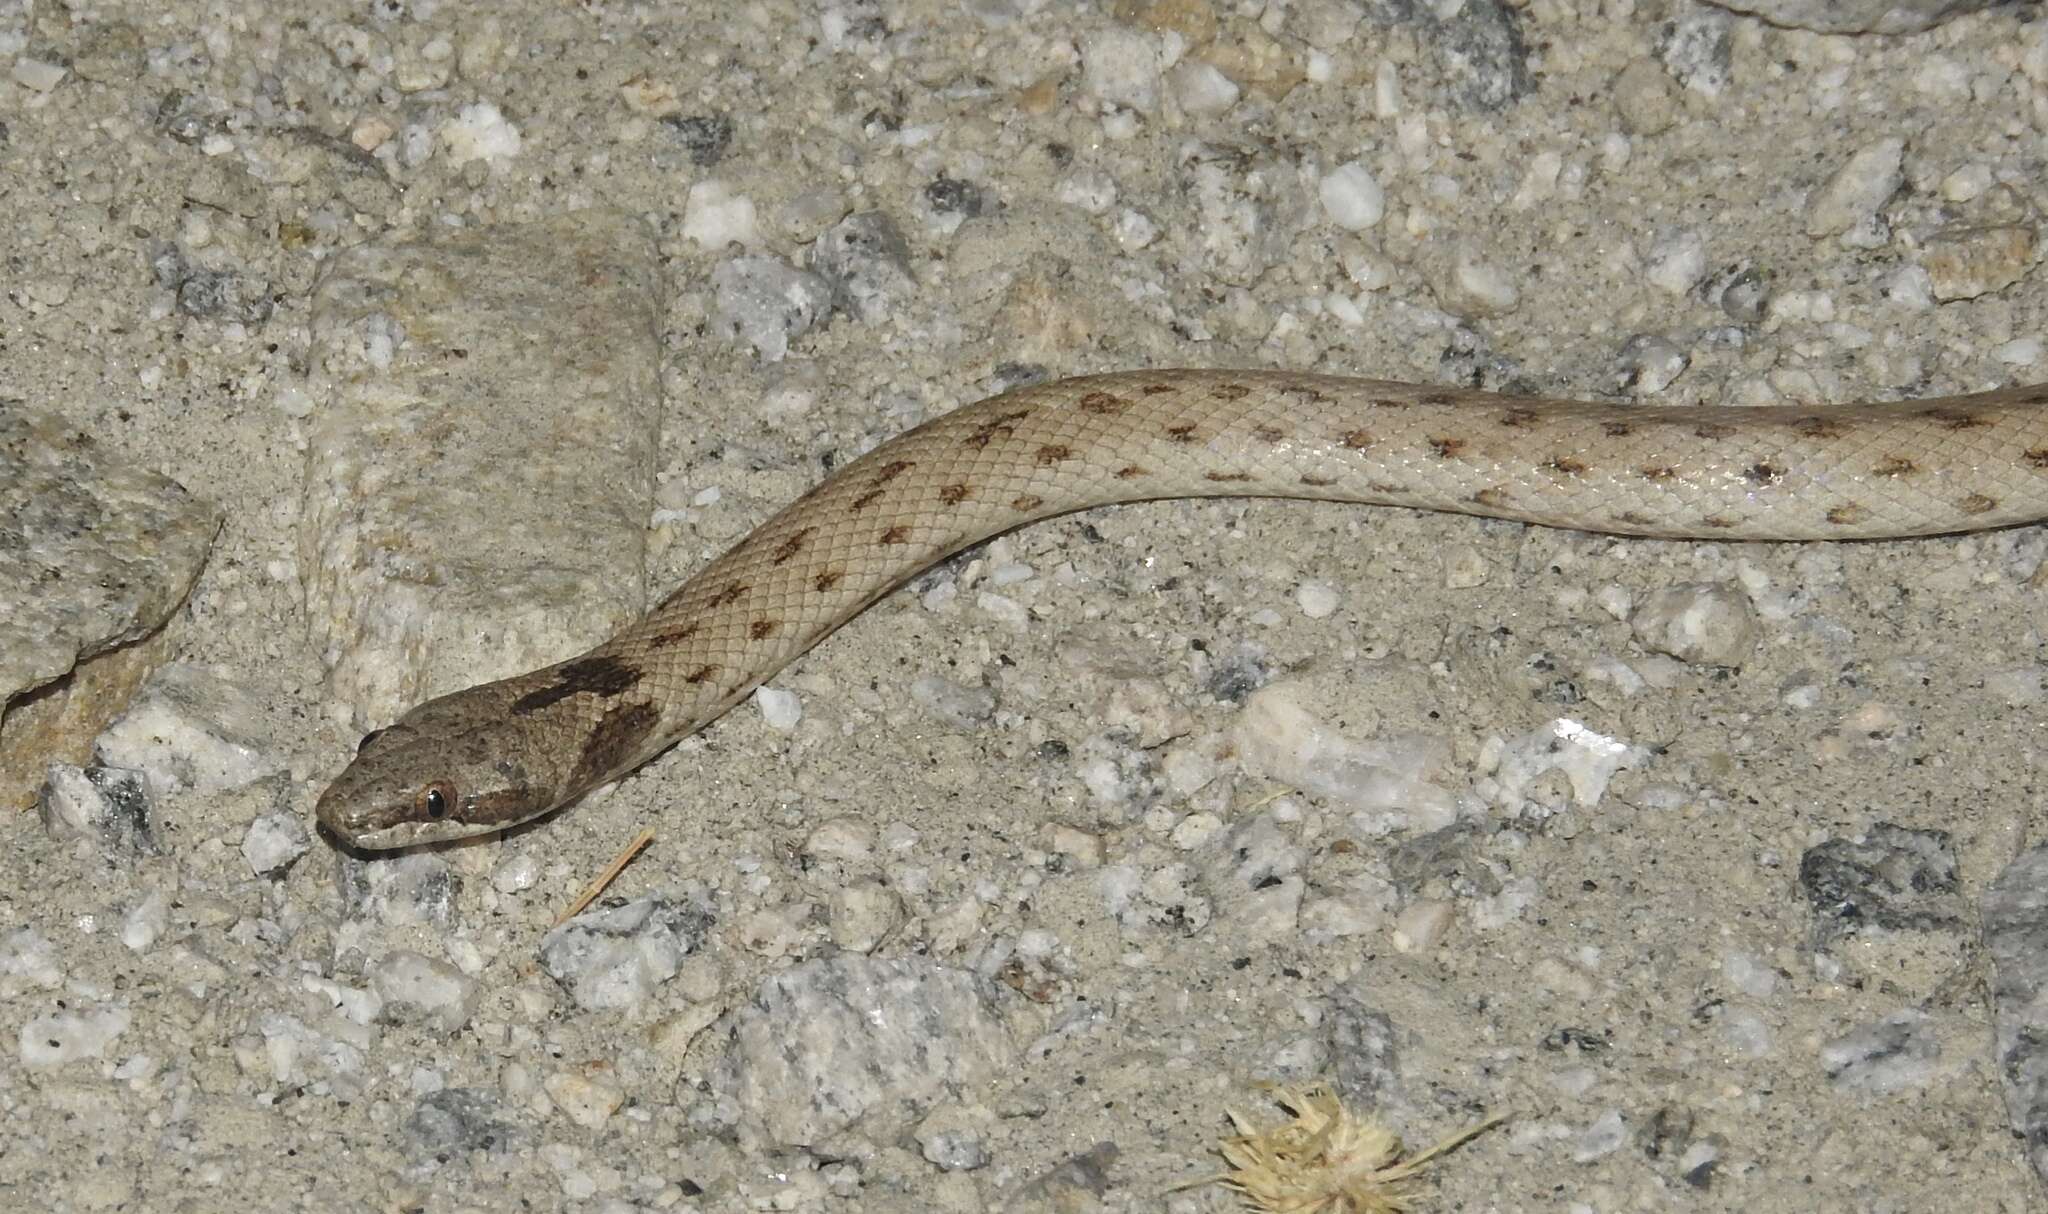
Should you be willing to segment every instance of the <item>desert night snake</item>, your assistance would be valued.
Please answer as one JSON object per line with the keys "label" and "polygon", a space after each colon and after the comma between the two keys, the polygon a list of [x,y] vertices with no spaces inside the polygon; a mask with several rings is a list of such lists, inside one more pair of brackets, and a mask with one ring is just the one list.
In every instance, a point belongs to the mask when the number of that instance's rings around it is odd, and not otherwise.
{"label": "desert night snake", "polygon": [[377,850],[495,831],[530,820],[630,771],[712,720],[892,588],[961,548],[1046,517],[1124,501],[1217,496],[1291,497],[1457,512],[1573,529],[1648,537],[1788,541],[1893,538],[1982,530],[2048,518],[2048,385],[1881,404],[1764,407],[1631,405],[1528,398],[1383,381],[1269,371],[1165,370],[1087,376],[1018,389],[933,419],[849,463],[698,572],[645,617],[585,654],[425,702],[362,741],[356,757],[319,798],[318,821],[343,844]]}

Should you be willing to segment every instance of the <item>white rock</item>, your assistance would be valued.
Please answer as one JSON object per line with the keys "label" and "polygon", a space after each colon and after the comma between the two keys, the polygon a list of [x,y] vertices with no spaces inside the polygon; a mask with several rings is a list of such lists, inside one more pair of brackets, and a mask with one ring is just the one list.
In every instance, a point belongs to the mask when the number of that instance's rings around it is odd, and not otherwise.
{"label": "white rock", "polygon": [[787,732],[796,728],[802,717],[802,706],[799,697],[794,692],[762,686],[755,690],[754,699],[765,723],[778,731]]}
{"label": "white rock", "polygon": [[1296,588],[1296,600],[1304,615],[1311,619],[1325,619],[1336,611],[1340,601],[1338,593],[1327,583],[1312,581],[1303,583]]}
{"label": "white rock", "polygon": [[1156,107],[1163,60],[1159,39],[1151,34],[1126,27],[1112,25],[1100,28],[1082,41],[1083,74],[1082,83],[1084,90],[1104,103],[1148,113]]}
{"label": "white rock", "polygon": [[9,75],[18,84],[38,93],[49,93],[55,90],[66,74],[66,68],[60,65],[27,58],[20,58],[15,61]]}
{"label": "white rock", "polygon": [[303,820],[296,814],[277,810],[252,820],[241,844],[241,853],[253,873],[259,876],[281,877],[294,862],[310,849],[311,839]]}
{"label": "white rock", "polygon": [[552,1073],[544,1082],[543,1087],[550,1099],[576,1124],[587,1129],[596,1129],[602,1126],[624,1101],[624,1094],[618,1087],[610,1083],[565,1071]]}
{"label": "white rock", "polygon": [[24,1065],[39,1068],[56,1067],[75,1060],[99,1057],[111,1043],[125,1031],[131,1020],[129,1010],[117,1007],[103,1007],[89,1010],[62,1010],[35,1017],[24,1024],[19,1034],[19,1053]]}
{"label": "white rock", "polygon": [[162,935],[168,925],[168,895],[161,889],[151,891],[136,903],[124,917],[119,933],[122,943],[131,950],[139,953],[148,950]]}
{"label": "white rock", "polygon": [[521,852],[502,861],[492,873],[491,879],[492,887],[502,894],[510,895],[522,892],[533,887],[539,878],[539,862],[531,853]]}
{"label": "white rock", "polygon": [[190,663],[175,663],[158,670],[127,710],[96,739],[95,749],[103,764],[146,771],[155,790],[166,793],[188,790],[208,793],[243,787],[282,768],[282,760],[267,747],[268,717],[250,693]]}
{"label": "white rock", "polygon": [[722,181],[710,179],[692,184],[686,199],[682,227],[683,235],[704,247],[716,250],[734,243],[751,247],[760,241],[755,203],[748,196],[736,194]]}
{"label": "white rock", "polygon": [[1879,140],[1856,151],[1809,200],[1806,221],[1806,233],[1816,238],[1842,234],[1871,218],[1905,181],[1902,170],[1904,140],[1894,137]]}
{"label": "white rock", "polygon": [[451,1034],[468,1022],[475,1010],[480,997],[479,985],[452,965],[409,950],[398,950],[386,955],[369,968],[370,987],[383,1001],[383,1018],[396,1023],[421,1022],[438,1031]]}
{"label": "white rock", "polygon": [[1652,245],[1645,258],[1644,277],[1653,285],[1673,295],[1686,295],[1705,276],[1707,263],[1704,239],[1699,232],[1688,230],[1668,234]]}
{"label": "white rock", "polygon": [[504,117],[497,107],[489,102],[478,102],[464,107],[457,116],[442,123],[437,133],[452,162],[459,164],[478,159],[492,162],[510,160],[521,152],[522,140],[518,127]]}
{"label": "white rock", "polygon": [[1239,87],[1219,70],[1208,64],[1192,60],[1184,60],[1171,71],[1171,82],[1175,98],[1186,113],[1200,115],[1214,115],[1224,113],[1237,103],[1241,94]]}
{"label": "white rock", "polygon": [[1694,665],[1740,667],[1754,649],[1759,634],[1754,611],[1747,596],[1734,586],[1726,583],[1696,583],[1670,587],[1652,594],[1635,612],[1630,622],[1637,640],[1648,650],[1664,653]]}
{"label": "white rock", "polygon": [[56,963],[50,942],[32,928],[22,927],[0,938],[0,998],[13,998],[28,991],[53,989],[63,982],[63,971]]}
{"label": "white rock", "polygon": [[1369,169],[1360,162],[1353,160],[1337,167],[1322,177],[1318,188],[1319,198],[1326,213],[1337,227],[1351,231],[1368,229],[1378,224],[1384,215],[1385,201],[1383,189]]}

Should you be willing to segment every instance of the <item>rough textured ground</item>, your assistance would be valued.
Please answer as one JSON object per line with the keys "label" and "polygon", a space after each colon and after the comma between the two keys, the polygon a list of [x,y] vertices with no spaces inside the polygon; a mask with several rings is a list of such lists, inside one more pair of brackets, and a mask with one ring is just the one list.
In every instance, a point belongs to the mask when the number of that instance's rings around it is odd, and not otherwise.
{"label": "rough textured ground", "polygon": [[[600,204],[645,217],[665,259],[664,408],[650,586],[666,586],[843,459],[913,422],[1032,375],[1172,364],[1285,366],[1616,399],[1810,401],[1934,394],[2040,379],[2048,290],[2033,263],[2048,127],[2048,29],[1995,9],[1910,37],[1821,37],[1681,3],[1310,3],[689,5],[42,4],[0,19],[0,395],[61,413],[115,456],[173,476],[228,519],[169,645],[184,667],[101,753],[154,780],[155,839],[70,838],[31,813],[9,820],[0,923],[0,1191],[61,1209],[1227,1209],[1224,1193],[1166,1189],[1211,1170],[1225,1106],[1276,1119],[1254,1084],[1324,1074],[1420,1144],[1501,1110],[1514,1118],[1444,1161],[1428,1184],[1440,1209],[2023,1210],[2042,1198],[2000,1100],[1974,901],[2029,839],[2044,702],[2040,531],[1832,548],[1629,542],[1451,518],[1280,503],[1161,503],[1054,522],[1006,538],[882,603],[708,732],[554,822],[413,865],[347,864],[293,827],[357,740],[303,612],[299,505],[322,395],[308,389],[312,289],[326,257],[393,232],[533,219]],[[541,948],[557,911],[644,824],[658,837],[612,889],[621,919]],[[1541,770],[1554,720],[1641,749],[1601,788]],[[186,771],[149,747],[199,719],[222,749]],[[818,240],[865,213],[884,217],[850,253]],[[923,1020],[860,1015],[864,991]],[[590,968],[619,939],[632,964]]]}

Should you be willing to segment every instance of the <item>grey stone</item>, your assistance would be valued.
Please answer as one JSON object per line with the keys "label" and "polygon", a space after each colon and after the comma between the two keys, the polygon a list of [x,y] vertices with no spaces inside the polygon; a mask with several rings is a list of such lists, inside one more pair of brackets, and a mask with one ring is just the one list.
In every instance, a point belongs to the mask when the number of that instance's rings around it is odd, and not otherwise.
{"label": "grey stone", "polygon": [[433,1159],[445,1162],[454,1155],[477,1151],[501,1155],[524,1144],[526,1132],[503,1116],[493,1093],[480,1088],[447,1088],[423,1097],[404,1124],[403,1132],[408,1153],[416,1159]]}
{"label": "grey stone", "polygon": [[1940,1044],[1925,1013],[1906,1008],[1871,1024],[1863,1025],[1824,1045],[1820,1053],[1823,1069],[1832,1084],[1839,1089],[1884,1095],[1926,1086],[1941,1056]]}
{"label": "grey stone", "polygon": [[1991,991],[1994,1017],[1995,1055],[2011,1127],[2020,1139],[2037,1174],[2048,1183],[2048,845],[2038,845],[2021,854],[1992,883],[1980,903],[1983,940],[1994,970]]}
{"label": "grey stone", "polygon": [[1929,29],[1962,15],[2004,3],[2022,7],[2039,5],[2038,0],[1944,0],[1708,0],[1722,7],[1761,18],[1771,24],[1832,34],[1876,33],[1881,34],[1909,34]]}
{"label": "grey stone", "polygon": [[872,211],[847,217],[823,233],[810,249],[809,268],[832,285],[835,306],[872,325],[886,319],[897,302],[916,290],[907,242],[887,216]]}
{"label": "grey stone", "polygon": [[145,774],[133,769],[99,766],[83,768],[61,763],[51,765],[48,778],[37,799],[37,808],[45,830],[54,838],[94,838],[104,852],[113,855],[158,854],[162,851],[155,832],[153,800]]}
{"label": "grey stone", "polygon": [[371,987],[383,1001],[381,1018],[395,1024],[420,1023],[442,1034],[453,1033],[469,1021],[481,997],[478,983],[450,964],[411,950],[396,950],[379,959],[368,971]]}
{"label": "grey stone", "polygon": [[1073,1156],[1045,1173],[1025,1181],[1005,1201],[1002,1207],[1006,1214],[1068,1214],[1072,1212],[1098,1210],[1111,1185],[1109,1170],[1121,1153],[1114,1142],[1102,1141],[1083,1153]]}
{"label": "grey stone", "polygon": [[13,697],[64,676],[83,659],[151,635],[180,606],[202,567],[222,519],[218,511],[167,477],[105,458],[89,431],[55,415],[0,397],[0,596],[0,715]]}
{"label": "grey stone", "polygon": [[1019,1051],[1004,1013],[1009,993],[981,975],[918,958],[872,959],[854,954],[806,962],[765,980],[750,999],[720,1021],[728,1045],[717,1090],[730,1093],[743,1120],[768,1139],[784,1146],[810,1146],[853,1127],[873,1141],[884,1141],[910,1127],[927,1107],[979,1088],[1012,1067]]}
{"label": "grey stone", "polygon": [[400,855],[396,858],[365,861],[336,850],[340,889],[349,917],[369,919],[391,926],[447,926],[462,883],[442,855],[424,852]]}
{"label": "grey stone", "polygon": [[729,341],[751,347],[762,362],[777,362],[786,357],[792,339],[804,334],[829,313],[833,296],[832,287],[819,275],[799,270],[772,256],[741,256],[722,263],[711,274],[715,302],[711,328]]}
{"label": "grey stone", "polygon": [[542,941],[540,955],[544,969],[585,1009],[618,1009],[639,1005],[652,995],[654,987],[674,976],[684,958],[701,946],[715,919],[698,891],[694,889],[671,895],[651,895],[619,907],[584,913],[553,929]]}
{"label": "grey stone", "polygon": [[1814,938],[1817,947],[1867,928],[1904,931],[1949,931],[1961,925],[1963,906],[1960,896],[1956,859],[1948,832],[1915,830],[1880,822],[1858,839],[1830,839],[1810,849],[1801,857],[1799,885],[1815,912]]}
{"label": "grey stone", "polygon": [[281,770],[282,761],[265,736],[270,722],[259,703],[241,688],[189,663],[174,663],[156,671],[122,716],[108,726],[94,746],[103,763],[146,771],[155,790],[165,794],[189,790],[210,793],[245,787]]}
{"label": "grey stone", "polygon": [[1483,111],[1499,110],[1534,91],[1535,83],[1528,63],[1529,50],[1514,9],[1500,0],[1470,0],[1450,10],[1454,15],[1439,15],[1446,7],[1419,0],[1364,0],[1365,18],[1379,26],[1409,25],[1416,27],[1415,44],[1427,63],[1423,74],[1430,79],[1443,81],[1453,99],[1464,108]]}

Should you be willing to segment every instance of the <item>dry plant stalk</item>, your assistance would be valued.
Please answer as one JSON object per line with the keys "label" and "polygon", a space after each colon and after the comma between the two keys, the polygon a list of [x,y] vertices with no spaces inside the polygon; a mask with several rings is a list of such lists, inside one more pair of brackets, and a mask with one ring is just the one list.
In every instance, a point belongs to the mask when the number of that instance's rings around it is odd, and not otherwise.
{"label": "dry plant stalk", "polygon": [[577,898],[555,920],[554,926],[558,926],[579,914],[591,904],[639,852],[651,843],[655,835],[654,828],[646,828],[619,853],[596,878],[586,885]]}
{"label": "dry plant stalk", "polygon": [[1349,1112],[1326,1084],[1320,1082],[1297,1088],[1273,1087],[1274,1098],[1293,1119],[1261,1131],[1236,1110],[1226,1110],[1239,1134],[1220,1143],[1217,1149],[1229,1166],[1227,1171],[1176,1187],[1184,1189],[1217,1182],[1239,1193],[1247,1209],[1267,1214],[1400,1214],[1411,1209],[1416,1196],[1411,1180],[1439,1157],[1506,1119],[1499,1114],[1404,1159],[1399,1137],[1372,1119]]}

